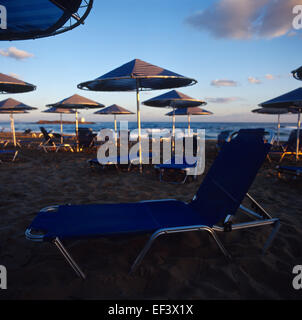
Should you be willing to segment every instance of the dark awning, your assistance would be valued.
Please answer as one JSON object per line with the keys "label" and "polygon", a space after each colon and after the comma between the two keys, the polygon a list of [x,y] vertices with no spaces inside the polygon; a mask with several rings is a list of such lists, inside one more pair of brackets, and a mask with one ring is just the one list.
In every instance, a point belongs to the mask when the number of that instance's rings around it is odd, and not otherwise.
{"label": "dark awning", "polygon": [[0,40],[22,40],[49,36],[64,32],[72,29],[84,22],[92,7],[93,0],[28,0],[24,1],[16,0],[2,0],[1,3],[6,9],[7,13],[7,29],[0,29]]}
{"label": "dark awning", "polygon": [[95,112],[93,113],[95,114],[112,115],[125,115],[134,114],[134,113],[122,107],[115,104],[114,104],[110,106]]}
{"label": "dark awning", "polygon": [[263,107],[272,108],[291,108],[302,109],[302,87],[299,88],[282,95],[275,98],[259,104],[259,106]]}
{"label": "dark awning", "polygon": [[96,108],[100,108],[104,107],[104,105],[100,103],[96,102],[92,100],[79,95],[75,94],[56,103],[52,104],[48,104],[47,106],[51,107],[69,109],[85,109]]}
{"label": "dark awning", "polygon": [[296,78],[298,80],[302,80],[302,65],[301,67],[293,71],[292,72],[292,73],[295,79]]}
{"label": "dark awning", "polygon": [[81,89],[86,89],[94,91],[136,91],[137,89],[144,90],[152,90],[176,88],[191,85],[197,83],[197,81],[193,79],[185,77],[181,75],[143,61],[139,59],[135,59],[105,74],[94,80],[81,83],[77,87]]}
{"label": "dark awning", "polygon": [[155,107],[169,107],[182,108],[195,107],[208,104],[205,101],[197,99],[191,98],[191,97],[180,92],[175,90],[173,90],[163,94],[155,97],[143,102],[143,104],[148,106]]}
{"label": "dark awning", "polygon": [[28,92],[32,91],[36,89],[36,86],[13,77],[0,73],[0,93],[21,93]]}
{"label": "dark awning", "polygon": [[195,115],[212,115],[213,113],[204,109],[197,107],[190,107],[188,108],[180,108],[175,110],[175,112],[172,111],[166,114],[168,116],[173,116],[174,113],[177,116]]}
{"label": "dark awning", "polygon": [[31,110],[35,110],[38,108],[31,107],[23,103],[11,98],[9,98],[2,101],[0,101],[0,111],[10,111],[8,112],[15,111],[22,111]]}

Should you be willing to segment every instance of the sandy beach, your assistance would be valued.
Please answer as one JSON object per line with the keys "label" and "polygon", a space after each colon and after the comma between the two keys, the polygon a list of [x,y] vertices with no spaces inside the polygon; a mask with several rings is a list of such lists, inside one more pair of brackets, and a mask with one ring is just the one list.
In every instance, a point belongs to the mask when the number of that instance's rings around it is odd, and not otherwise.
{"label": "sandy beach", "polygon": [[[263,299],[301,299],[301,292],[294,290],[292,284],[293,277],[292,270],[295,265],[302,264],[302,183],[298,181],[279,179],[274,168],[278,162],[265,162],[251,188],[250,192],[272,216],[280,218],[282,226],[271,248],[266,256],[261,256],[261,249],[271,229],[267,227],[224,234],[219,236],[233,256],[233,262],[227,262],[208,235],[204,233],[179,234],[160,238],[148,254],[139,268],[132,276],[128,275],[131,264],[147,240],[148,236],[139,236],[73,241],[64,242],[74,258],[88,275],[85,281],[78,278],[53,245],[46,243],[34,243],[25,239],[24,232],[41,208],[56,204],[80,204],[134,202],[142,200],[175,198],[184,201],[190,201],[196,192],[204,176],[200,176],[197,180],[183,185],[176,185],[159,181],[158,174],[152,166],[146,166],[141,175],[136,167],[129,172],[109,168],[105,170],[91,169],[87,164],[87,160],[95,157],[95,152],[70,153],[72,152],[45,153],[34,148],[23,148],[15,163],[4,162],[0,164],[0,265],[5,265],[8,273],[8,290],[0,290],[0,299]],[[206,170],[210,167],[217,154],[214,141],[206,141]],[[287,160],[283,164],[291,162]]]}

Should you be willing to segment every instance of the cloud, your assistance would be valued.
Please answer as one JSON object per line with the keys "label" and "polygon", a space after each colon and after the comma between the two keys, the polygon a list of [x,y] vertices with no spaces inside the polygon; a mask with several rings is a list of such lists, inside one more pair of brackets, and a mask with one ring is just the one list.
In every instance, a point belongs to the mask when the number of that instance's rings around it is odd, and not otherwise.
{"label": "cloud", "polygon": [[248,79],[249,83],[254,84],[261,84],[262,82],[262,81],[258,79],[253,77],[249,77]]}
{"label": "cloud", "polygon": [[275,78],[275,76],[271,74],[266,74],[265,77],[267,80],[274,80]]}
{"label": "cloud", "polygon": [[200,31],[207,31],[215,37],[218,38],[240,39],[263,38],[269,39],[282,36],[287,34],[293,30],[292,24],[294,17],[293,10],[293,6],[301,4],[301,0],[217,0],[206,9],[193,14],[186,19],[187,24]]}
{"label": "cloud", "polygon": [[212,98],[208,97],[204,99],[207,100],[205,101],[212,103],[224,104],[228,103],[242,100],[242,98],[236,97],[224,97]]}
{"label": "cloud", "polygon": [[238,85],[236,81],[230,80],[215,80],[211,81],[211,83],[212,86],[221,87],[236,87]]}
{"label": "cloud", "polygon": [[33,54],[27,52],[16,48],[17,47],[10,47],[7,49],[0,49],[0,55],[5,56],[3,57],[13,58],[17,60],[21,60],[26,59],[34,56],[33,55]]}

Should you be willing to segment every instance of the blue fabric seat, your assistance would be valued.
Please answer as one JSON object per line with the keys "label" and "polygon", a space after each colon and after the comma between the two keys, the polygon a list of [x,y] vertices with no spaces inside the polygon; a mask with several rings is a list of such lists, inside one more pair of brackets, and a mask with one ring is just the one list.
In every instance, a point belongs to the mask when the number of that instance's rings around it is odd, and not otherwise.
{"label": "blue fabric seat", "polygon": [[[61,239],[72,238],[83,238],[135,233],[150,233],[162,228],[167,228],[192,224],[200,224],[201,219],[198,213],[188,204],[178,201],[170,200],[164,201],[129,203],[115,204],[93,205],[69,206],[59,206],[57,211],[41,212],[30,226],[31,229],[44,230],[45,232],[44,241],[50,241],[57,237]],[[204,223],[207,223],[206,218]]]}
{"label": "blue fabric seat", "polygon": [[[216,231],[228,231],[267,225],[275,226],[266,246],[265,250],[271,242],[279,226],[279,219],[273,219],[251,196],[247,196],[262,214],[260,215],[244,208],[241,203],[246,195],[270,149],[271,145],[263,142],[264,130],[240,130],[237,136],[229,142],[225,143],[203,181],[193,200],[189,203],[173,200],[146,201],[134,203],[54,206],[41,210],[26,231],[26,237],[31,240],[38,241],[53,241],[79,276],[84,277],[82,272],[72,259],[63,246],[59,239],[102,237],[125,234],[152,233],[151,238],[133,265],[132,270],[138,265],[150,247],[153,241],[160,235],[178,232],[197,231],[205,231],[209,232],[225,255],[229,258],[229,255],[216,235]],[[255,217],[257,221],[244,224],[230,224],[230,217],[235,215],[239,207]]]}

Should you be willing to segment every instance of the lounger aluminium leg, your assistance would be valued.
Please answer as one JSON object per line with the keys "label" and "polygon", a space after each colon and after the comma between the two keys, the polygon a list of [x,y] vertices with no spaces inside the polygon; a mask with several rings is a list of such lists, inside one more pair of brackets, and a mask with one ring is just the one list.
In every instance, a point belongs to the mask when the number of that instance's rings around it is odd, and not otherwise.
{"label": "lounger aluminium leg", "polygon": [[85,280],[86,276],[85,275],[77,264],[65,248],[59,239],[60,238],[55,238],[53,241],[53,242],[59,250],[64,257],[68,263],[76,273],[78,276],[84,280]]}
{"label": "lounger aluminium leg", "polygon": [[14,154],[14,156],[12,160],[12,162],[14,162],[18,154],[18,149]]}
{"label": "lounger aluminium leg", "polygon": [[142,261],[145,256],[151,247],[153,243],[159,236],[168,234],[185,232],[194,231],[205,231],[209,233],[211,235],[222,252],[227,259],[232,260],[231,256],[225,248],[217,236],[215,232],[212,228],[205,226],[198,227],[194,226],[190,227],[182,227],[170,229],[162,229],[157,231],[152,235],[148,241],[145,246],[137,257],[132,266],[129,273],[131,274],[136,270],[138,266]]}
{"label": "lounger aluminium leg", "polygon": [[277,232],[278,232],[281,226],[280,222],[279,220],[275,222],[275,225],[264,246],[262,251],[262,255],[266,255],[265,254],[269,248],[273,241],[276,236]]}

